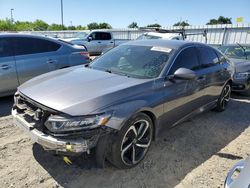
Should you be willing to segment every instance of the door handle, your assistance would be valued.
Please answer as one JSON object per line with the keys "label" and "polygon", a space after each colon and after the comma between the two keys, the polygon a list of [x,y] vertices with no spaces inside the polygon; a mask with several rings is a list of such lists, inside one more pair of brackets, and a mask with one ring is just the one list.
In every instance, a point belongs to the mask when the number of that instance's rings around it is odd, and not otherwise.
{"label": "door handle", "polygon": [[50,59],[49,60],[48,58],[47,63],[52,64],[56,62],[56,60]]}
{"label": "door handle", "polygon": [[110,43],[114,43],[112,40]]}
{"label": "door handle", "polygon": [[97,43],[102,43],[100,41]]}
{"label": "door handle", "polygon": [[10,66],[8,65],[3,65],[0,67],[4,70],[6,70],[10,68]]}

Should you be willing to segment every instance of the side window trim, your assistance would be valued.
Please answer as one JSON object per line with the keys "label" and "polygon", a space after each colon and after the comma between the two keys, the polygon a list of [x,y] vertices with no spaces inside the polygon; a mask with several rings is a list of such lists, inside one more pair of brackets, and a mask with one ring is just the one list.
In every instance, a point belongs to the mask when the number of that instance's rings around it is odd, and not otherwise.
{"label": "side window trim", "polygon": [[[167,70],[165,75],[169,76],[170,71],[172,68],[176,60],[181,53],[185,50],[189,48],[195,48],[196,53],[198,53],[197,49],[197,46],[195,45],[190,45],[192,46],[188,46],[181,49],[177,54],[172,61],[171,65],[169,66],[168,70]],[[199,66],[200,68],[201,64],[200,63],[198,54],[197,55]]]}
{"label": "side window trim", "polygon": [[[22,37],[16,36],[18,37],[13,37],[13,46],[14,56],[32,55],[47,53],[54,53],[58,51],[62,46],[61,44],[56,41],[47,40],[46,38],[27,37]],[[39,51],[39,50],[36,52],[27,53],[19,54],[17,50],[19,45],[20,45],[18,40],[26,40],[24,39],[30,40],[29,43],[32,40],[36,40],[38,41],[47,43],[48,46],[54,44],[52,45],[56,45],[58,46],[55,50],[53,49],[49,49],[49,48],[45,51]],[[32,52],[32,49],[31,50]]]}
{"label": "side window trim", "polygon": [[220,64],[220,57],[219,59],[218,55],[215,50],[211,47],[207,46],[197,46],[197,48],[201,47],[199,48],[201,49],[197,49],[198,54],[198,58],[200,63],[201,68],[209,68],[207,67],[203,67],[202,58],[201,50],[205,49],[208,50],[212,51],[212,52],[217,58],[217,63],[214,63],[214,60],[213,62],[213,66],[217,64]]}
{"label": "side window trim", "polygon": [[14,46],[12,37],[2,37],[4,38],[0,38],[1,39],[5,40],[4,39],[7,41],[7,46],[11,47],[10,48],[9,50],[10,50],[8,55],[1,57],[0,55],[0,58],[4,58],[13,57],[15,56]]}

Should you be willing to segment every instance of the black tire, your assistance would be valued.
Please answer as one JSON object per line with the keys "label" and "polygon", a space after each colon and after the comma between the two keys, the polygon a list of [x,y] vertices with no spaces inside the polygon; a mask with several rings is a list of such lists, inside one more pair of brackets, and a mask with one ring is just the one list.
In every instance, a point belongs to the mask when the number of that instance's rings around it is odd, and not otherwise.
{"label": "black tire", "polygon": [[131,168],[139,164],[144,158],[151,144],[153,136],[153,123],[150,117],[143,113],[138,113],[129,119],[115,137],[112,146],[111,153],[108,159],[115,166],[122,169]]}
{"label": "black tire", "polygon": [[230,83],[227,83],[222,90],[222,91],[219,98],[218,99],[215,109],[215,111],[220,112],[224,111],[226,108],[230,99],[231,93],[231,87]]}

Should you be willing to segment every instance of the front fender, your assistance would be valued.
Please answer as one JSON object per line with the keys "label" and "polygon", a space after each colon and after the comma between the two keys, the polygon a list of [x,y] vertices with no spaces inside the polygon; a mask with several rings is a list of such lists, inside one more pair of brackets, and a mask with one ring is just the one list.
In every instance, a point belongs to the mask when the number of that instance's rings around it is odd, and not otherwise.
{"label": "front fender", "polygon": [[153,114],[156,119],[163,113],[163,107],[162,105],[151,107],[153,106],[148,106],[148,102],[144,100],[137,100],[135,101],[131,101],[117,105],[111,107],[106,111],[112,111],[113,113],[112,117],[106,126],[107,126],[114,129],[119,130],[123,127],[127,120],[134,116],[136,113],[141,112],[148,112],[152,114]]}

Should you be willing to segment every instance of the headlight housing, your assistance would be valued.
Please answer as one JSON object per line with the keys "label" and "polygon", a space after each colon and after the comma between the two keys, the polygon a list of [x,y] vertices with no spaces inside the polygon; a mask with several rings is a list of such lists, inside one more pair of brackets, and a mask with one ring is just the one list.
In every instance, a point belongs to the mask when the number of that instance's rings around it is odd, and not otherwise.
{"label": "headlight housing", "polygon": [[77,116],[75,117],[67,116],[51,115],[45,123],[45,125],[48,129],[49,131],[57,133],[74,131],[78,131],[88,129],[93,129],[102,126],[106,125],[109,120],[110,119],[112,114],[110,113],[103,113],[103,114],[87,116]]}
{"label": "headlight housing", "polygon": [[249,72],[244,72],[242,73],[237,73],[234,75],[234,79],[237,80],[245,80],[249,78],[250,74]]}

